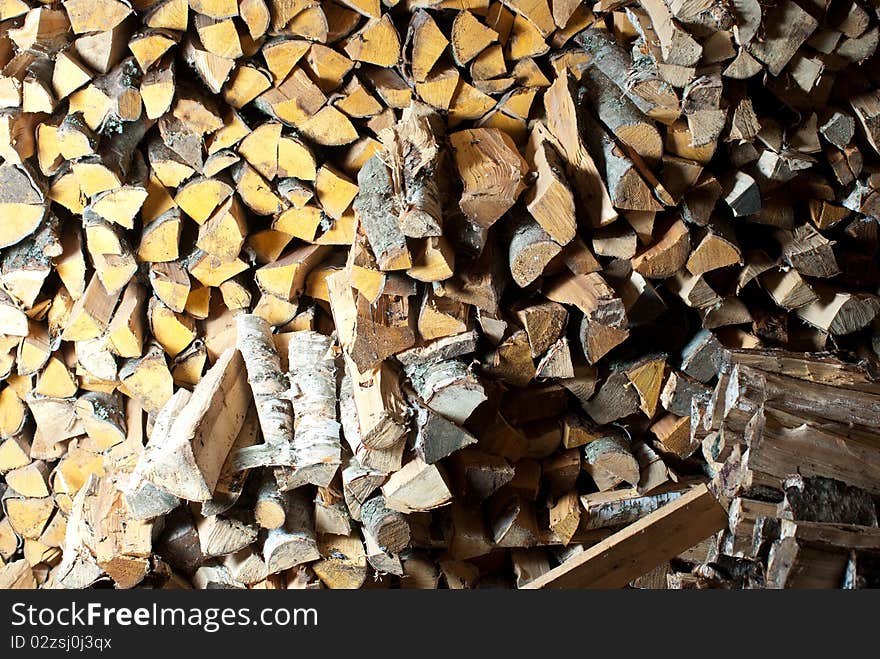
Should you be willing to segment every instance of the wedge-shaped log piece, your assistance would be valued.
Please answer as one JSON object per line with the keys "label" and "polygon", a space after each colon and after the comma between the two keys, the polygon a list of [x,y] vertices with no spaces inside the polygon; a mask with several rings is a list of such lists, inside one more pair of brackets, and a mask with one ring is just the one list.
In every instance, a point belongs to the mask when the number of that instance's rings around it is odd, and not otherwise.
{"label": "wedge-shaped log piece", "polygon": [[415,449],[420,458],[429,464],[433,464],[459,450],[471,444],[475,444],[478,440],[465,430],[442,416],[426,408],[419,406],[416,414],[417,436],[415,442]]}
{"label": "wedge-shaped log piece", "polygon": [[541,276],[549,264],[562,251],[559,243],[534,220],[526,214],[522,214],[515,221],[512,230],[509,248],[508,260],[512,279],[518,286],[525,288]]}
{"label": "wedge-shaped log piece", "polygon": [[448,40],[429,13],[420,9],[414,12],[410,21],[406,39],[405,49],[410,53],[408,61],[413,78],[417,83],[425,81],[449,44]]}
{"label": "wedge-shaped log piece", "polygon": [[145,478],[150,465],[162,451],[163,446],[171,440],[170,431],[173,421],[184,408],[192,395],[186,389],[179,389],[157,413],[149,441],[140,455],[134,469],[122,487],[130,513],[134,519],[148,519],[160,516],[168,513],[180,504],[180,498],[160,488]]}
{"label": "wedge-shaped log piece", "polygon": [[605,132],[604,127],[585,110],[581,110],[582,116],[580,121],[583,133],[583,138],[604,178],[612,202],[615,208],[622,210],[649,212],[662,210],[662,206],[654,197],[652,191],[628,154]]}
{"label": "wedge-shaped log piece", "polygon": [[321,262],[327,253],[329,247],[318,245],[302,245],[292,250],[277,260],[258,269],[255,274],[256,282],[264,292],[286,300],[295,300],[304,289],[306,278],[311,270]]}
{"label": "wedge-shaped log piece", "polygon": [[414,390],[430,409],[458,424],[464,424],[476,408],[487,398],[485,390],[480,381],[462,361],[452,359],[443,361],[418,363],[407,366],[405,370]]}
{"label": "wedge-shaped log piece", "polygon": [[682,268],[690,254],[690,234],[685,224],[680,219],[673,222],[654,242],[632,259],[632,266],[635,271],[647,278],[667,278],[672,276]]}
{"label": "wedge-shaped log piece", "polygon": [[528,165],[508,135],[499,129],[467,129],[449,135],[459,176],[465,186],[459,205],[468,219],[479,227],[488,228],[511,208],[525,188],[523,178],[528,170]]}
{"label": "wedge-shaped log piece", "polygon": [[584,447],[584,461],[583,468],[593,479],[600,490],[608,490],[624,482],[634,485],[638,483],[640,476],[639,466],[629,447],[626,439],[619,435],[612,434],[595,441],[587,443]]}
{"label": "wedge-shaped log piece", "polygon": [[622,301],[615,292],[597,272],[583,275],[561,275],[548,282],[541,290],[548,299],[564,304],[575,305],[584,315],[581,324],[580,336],[584,354],[590,364],[594,364],[612,349],[627,339],[629,333],[626,312]]}
{"label": "wedge-shaped log piece", "polygon": [[18,536],[24,539],[38,539],[47,525],[55,507],[52,497],[34,498],[24,498],[10,497],[4,500],[4,510],[12,528]]}
{"label": "wedge-shaped log piece", "polygon": [[459,66],[464,66],[488,46],[498,39],[498,33],[479,22],[470,11],[465,10],[458,13],[454,19],[450,38],[454,57]]}
{"label": "wedge-shaped log piece", "polygon": [[756,40],[750,45],[748,52],[757,59],[764,63],[771,75],[778,76],[794,55],[803,42],[809,38],[818,25],[816,19],[794,2],[788,0],[773,8],[764,19],[764,23],[774,27],[760,41]]}
{"label": "wedge-shaped log piece", "polygon": [[360,371],[365,372],[375,368],[388,357],[411,348],[415,343],[415,333],[409,319],[413,310],[409,301],[413,288],[401,292],[405,295],[382,294],[372,305],[366,297],[351,287],[349,276],[343,269],[326,278],[331,308],[341,347],[354,362]]}
{"label": "wedge-shaped log piece", "polygon": [[400,444],[408,432],[409,411],[402,394],[398,375],[389,364],[384,363],[376,369],[360,372],[353,361],[346,358],[346,376],[351,383],[353,400],[357,415],[359,440],[367,449],[390,449]]}
{"label": "wedge-shaped log piece", "polygon": [[105,450],[123,441],[126,436],[126,423],[121,398],[118,394],[109,394],[96,391],[84,393],[76,402],[75,411],[87,433],[99,449]]}
{"label": "wedge-shaped log piece", "polygon": [[239,433],[251,401],[251,395],[246,378],[244,362],[238,350],[227,349],[195,388],[191,398],[172,422],[169,441],[157,450],[155,458],[146,469],[145,477],[158,487],[183,499],[194,501],[207,501],[211,499],[226,458]]}
{"label": "wedge-shaped log piece", "polygon": [[222,556],[238,552],[253,543],[257,537],[257,528],[237,519],[220,515],[214,515],[199,518],[196,524],[201,552],[206,557]]}
{"label": "wedge-shaped log piece", "polygon": [[574,238],[576,230],[576,220],[574,198],[564,172],[564,162],[556,149],[551,142],[548,131],[542,124],[532,130],[529,141],[526,156],[531,168],[537,175],[536,183],[526,194],[527,209],[532,216],[553,239],[561,245],[566,245]]}
{"label": "wedge-shaped log piece", "polygon": [[348,535],[322,534],[317,545],[322,558],[311,566],[323,585],[331,589],[354,589],[361,588],[366,580],[369,572],[368,561],[364,546],[358,534]]}
{"label": "wedge-shaped log piece", "polygon": [[452,499],[452,494],[446,481],[446,477],[437,465],[427,465],[417,457],[404,466],[400,471],[394,473],[382,487],[382,492],[385,499],[385,505],[392,510],[396,510],[407,514],[420,511],[425,511],[449,504]]}
{"label": "wedge-shaped log piece", "polygon": [[843,335],[853,333],[867,326],[880,312],[880,300],[875,296],[867,294],[850,293],[829,288],[816,286],[814,290],[818,297],[815,301],[796,309],[797,317],[820,330],[835,335]]}
{"label": "wedge-shaped log piece", "polygon": [[7,247],[20,241],[35,231],[43,218],[46,212],[44,193],[38,188],[36,175],[31,175],[25,168],[12,165],[5,165],[0,168],[0,237],[0,247]]}
{"label": "wedge-shaped log piece", "polygon": [[119,378],[123,382],[126,395],[136,399],[146,411],[153,413],[158,412],[173,394],[173,379],[160,345],[152,344],[145,353],[143,357],[129,361],[122,366],[119,371]]}
{"label": "wedge-shaped log piece", "polygon": [[639,396],[639,405],[641,410],[649,419],[653,417],[656,411],[663,383],[666,367],[665,355],[654,358],[647,358],[626,369],[626,374]]}

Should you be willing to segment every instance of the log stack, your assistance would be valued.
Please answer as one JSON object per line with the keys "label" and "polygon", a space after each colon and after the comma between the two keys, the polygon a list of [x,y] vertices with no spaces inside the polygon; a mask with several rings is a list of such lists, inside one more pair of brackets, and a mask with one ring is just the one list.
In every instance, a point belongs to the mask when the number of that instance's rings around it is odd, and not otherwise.
{"label": "log stack", "polygon": [[880,448],[876,441],[880,413],[880,393],[874,371],[827,356],[811,358],[799,353],[756,351],[729,351],[711,399],[693,406],[701,420],[691,426],[691,437],[701,437],[701,451],[714,473],[713,486],[720,498],[728,501],[728,525],[719,536],[706,561],[687,572],[668,574],[668,582],[676,587],[777,588],[877,588],[880,539],[877,518]]}
{"label": "log stack", "polygon": [[[447,0],[0,0],[0,587],[194,587],[198,588],[513,587],[558,583],[555,571],[599,574],[602,562],[638,552],[634,568],[598,585],[869,585],[876,582],[875,438],[878,425],[880,125],[877,7],[855,0],[755,2]],[[727,527],[705,492],[712,491],[728,509]],[[670,535],[682,542],[642,543]]]}

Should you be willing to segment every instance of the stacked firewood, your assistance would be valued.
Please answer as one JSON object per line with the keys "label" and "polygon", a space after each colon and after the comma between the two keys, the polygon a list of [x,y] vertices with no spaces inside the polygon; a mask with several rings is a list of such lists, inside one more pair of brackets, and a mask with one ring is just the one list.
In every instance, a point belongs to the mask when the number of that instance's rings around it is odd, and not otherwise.
{"label": "stacked firewood", "polygon": [[832,358],[777,351],[730,351],[725,357],[721,375],[710,398],[694,399],[691,432],[715,476],[712,484],[721,498],[728,498],[729,523],[707,555],[705,561],[688,571],[676,572],[667,565],[667,580],[676,587],[862,588],[880,585],[880,531],[877,513],[877,498],[880,493],[880,388],[876,372]]}
{"label": "stacked firewood", "polygon": [[[554,571],[577,565],[576,585],[798,585],[812,563],[826,562],[822,586],[871,584],[877,465],[871,442],[880,418],[872,367],[880,350],[878,242],[880,207],[880,68],[874,65],[880,19],[873,4],[847,0],[775,3],[707,1],[441,0],[0,0],[0,587],[80,588],[107,582],[117,587],[348,588],[366,586],[462,588],[561,584]],[[705,487],[708,479],[730,514],[726,524]],[[767,350],[836,351],[843,360]],[[599,568],[626,550],[628,571]],[[840,509],[823,516],[812,509],[827,498]]]}

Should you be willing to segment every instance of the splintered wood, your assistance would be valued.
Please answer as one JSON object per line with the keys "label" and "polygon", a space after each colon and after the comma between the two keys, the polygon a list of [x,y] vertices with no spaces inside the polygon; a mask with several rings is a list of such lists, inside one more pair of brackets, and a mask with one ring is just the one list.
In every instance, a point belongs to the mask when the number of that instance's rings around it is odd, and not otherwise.
{"label": "splintered wood", "polygon": [[860,0],[753,2],[510,0],[313,0],[0,0],[0,588],[252,588],[866,587],[879,585],[880,374],[880,88],[877,8]]}

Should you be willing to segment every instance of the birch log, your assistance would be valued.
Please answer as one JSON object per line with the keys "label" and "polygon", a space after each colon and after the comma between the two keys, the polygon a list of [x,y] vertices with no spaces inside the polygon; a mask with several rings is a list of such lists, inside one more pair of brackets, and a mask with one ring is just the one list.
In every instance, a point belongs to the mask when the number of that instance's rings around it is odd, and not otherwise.
{"label": "birch log", "polygon": [[291,388],[291,398],[295,412],[294,431],[294,466],[289,478],[285,479],[284,489],[292,489],[307,483],[327,488],[341,464],[340,425],[337,412],[337,376],[335,346],[330,338],[316,332],[306,330],[294,333],[289,342],[289,361]]}
{"label": "birch log", "polygon": [[294,464],[292,405],[287,394],[288,384],[277,351],[273,342],[269,325],[264,319],[252,314],[241,314],[236,317],[237,337],[237,346],[243,358],[263,435],[264,443],[239,450],[236,457],[236,465],[239,470],[261,466]]}

